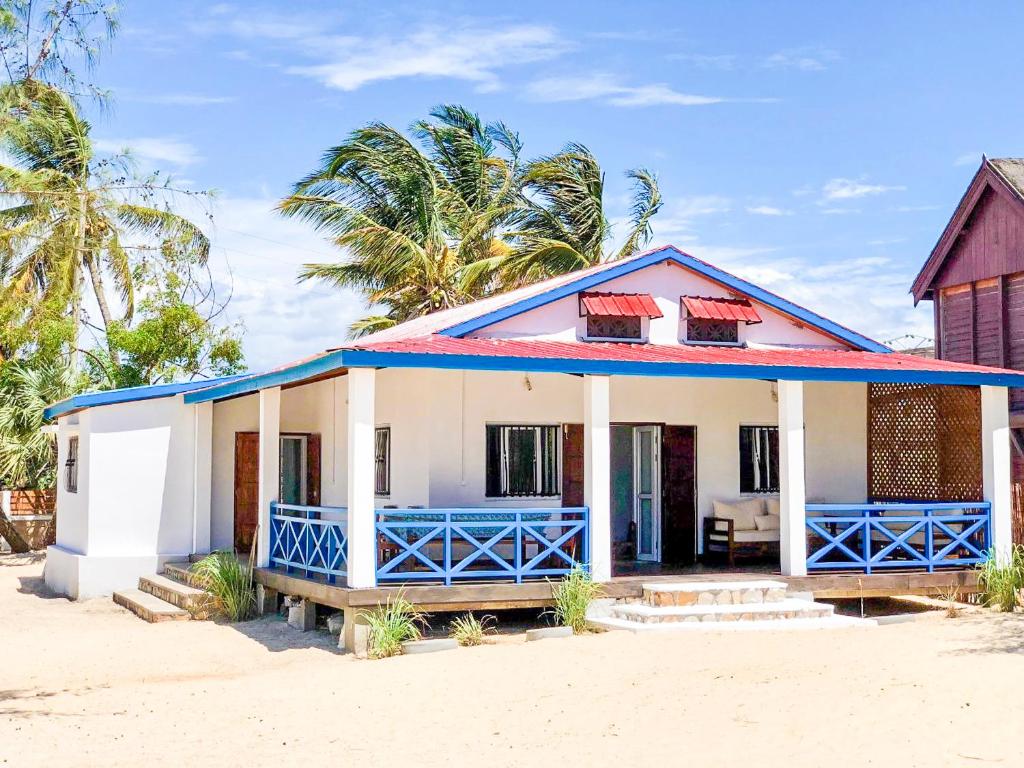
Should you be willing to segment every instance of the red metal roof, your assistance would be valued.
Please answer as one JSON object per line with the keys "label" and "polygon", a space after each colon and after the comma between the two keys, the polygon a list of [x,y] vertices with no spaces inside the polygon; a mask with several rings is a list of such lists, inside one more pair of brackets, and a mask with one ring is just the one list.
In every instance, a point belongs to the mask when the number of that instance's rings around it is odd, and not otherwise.
{"label": "red metal roof", "polygon": [[542,341],[514,339],[456,338],[439,335],[432,335],[421,338],[365,344],[354,343],[350,348],[378,352],[581,360],[603,360],[656,363],[695,363],[711,365],[734,365],[880,370],[992,373],[1007,373],[1020,376],[1020,372],[903,354],[815,348],[759,348],[691,345],[660,345],[645,343]]}
{"label": "red metal roof", "polygon": [[752,324],[763,322],[758,314],[748,299],[687,296],[682,296],[681,301],[685,307],[690,317],[702,319],[736,321]]}
{"label": "red metal roof", "polygon": [[580,294],[580,316],[589,315],[661,318],[663,314],[653,299],[650,294],[637,294],[602,292],[585,292]]}

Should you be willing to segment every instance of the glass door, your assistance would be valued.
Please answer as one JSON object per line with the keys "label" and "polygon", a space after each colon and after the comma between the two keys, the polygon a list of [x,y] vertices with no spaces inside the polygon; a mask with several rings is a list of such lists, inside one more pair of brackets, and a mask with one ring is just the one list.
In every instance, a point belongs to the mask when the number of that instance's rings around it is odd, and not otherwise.
{"label": "glass door", "polygon": [[638,560],[651,561],[660,561],[661,553],[661,528],[659,426],[642,426],[634,428],[634,520],[637,538],[636,545]]}
{"label": "glass door", "polygon": [[280,502],[286,504],[306,505],[307,501],[306,494],[306,436],[281,436],[280,441]]}

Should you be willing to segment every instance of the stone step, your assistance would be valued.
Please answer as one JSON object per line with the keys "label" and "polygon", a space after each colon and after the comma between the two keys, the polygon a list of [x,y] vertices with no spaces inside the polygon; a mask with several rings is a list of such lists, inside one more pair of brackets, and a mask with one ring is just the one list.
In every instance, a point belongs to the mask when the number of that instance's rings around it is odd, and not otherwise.
{"label": "stone step", "polygon": [[173,563],[165,563],[162,572],[164,576],[171,580],[196,588],[201,588],[201,584],[199,579],[191,569],[193,564],[190,562],[177,562]]}
{"label": "stone step", "polygon": [[167,577],[163,575],[140,576],[139,583],[139,589],[179,608],[186,610],[193,619],[201,620],[209,618],[215,611],[215,599],[209,592]]}
{"label": "stone step", "polygon": [[642,584],[643,603],[653,607],[704,605],[746,605],[766,603],[777,603],[786,599],[787,583],[774,580],[750,580],[748,581],[726,581],[714,582],[706,581],[666,582]]}
{"label": "stone step", "polygon": [[152,623],[167,621],[186,621],[191,618],[189,612],[165,601],[153,595],[138,589],[127,589],[113,592],[113,599],[115,603],[129,610],[146,621]]}
{"label": "stone step", "polygon": [[693,622],[715,622],[769,620],[785,620],[803,618],[827,618],[833,614],[833,605],[789,598],[770,602],[730,604],[652,606],[643,603],[619,604],[612,606],[608,613],[610,617],[645,624]]}
{"label": "stone step", "polygon": [[621,630],[637,633],[695,632],[778,631],[835,629],[878,626],[874,619],[863,619],[835,614],[824,618],[762,619],[740,621],[644,623],[609,616],[595,617],[588,620],[588,624],[593,628],[610,631]]}

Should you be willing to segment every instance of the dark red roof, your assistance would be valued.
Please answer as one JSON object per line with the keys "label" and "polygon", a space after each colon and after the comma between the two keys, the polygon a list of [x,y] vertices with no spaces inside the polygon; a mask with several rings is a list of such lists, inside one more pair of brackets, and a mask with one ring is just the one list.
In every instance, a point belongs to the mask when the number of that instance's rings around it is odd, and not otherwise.
{"label": "dark red roof", "polygon": [[413,339],[365,344],[356,343],[350,348],[377,352],[580,360],[599,360],[656,363],[696,363],[709,365],[803,367],[811,368],[982,373],[1008,373],[1021,377],[1018,372],[903,354],[815,348],[763,348],[690,345],[662,345],[646,343],[542,341],[516,339],[456,338],[440,335],[434,335]]}
{"label": "dark red roof", "polygon": [[638,317],[661,318],[663,314],[650,294],[635,293],[583,292],[580,296],[580,316],[590,315],[626,317]]}
{"label": "dark red roof", "polygon": [[684,296],[680,299],[690,317],[701,319],[737,321],[752,324],[763,322],[760,317],[748,299]]}

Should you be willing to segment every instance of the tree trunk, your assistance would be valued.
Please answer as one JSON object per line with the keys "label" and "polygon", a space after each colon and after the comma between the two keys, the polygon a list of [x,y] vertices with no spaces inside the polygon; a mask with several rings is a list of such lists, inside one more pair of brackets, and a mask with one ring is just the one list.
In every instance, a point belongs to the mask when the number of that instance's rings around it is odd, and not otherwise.
{"label": "tree trunk", "polygon": [[13,553],[25,553],[31,551],[31,548],[27,541],[23,538],[14,526],[12,522],[3,509],[0,509],[0,537],[7,541]]}
{"label": "tree trunk", "polygon": [[91,253],[86,263],[103,322],[104,332],[107,337],[108,352],[111,360],[116,367],[120,365],[119,356],[116,350],[111,344],[109,338],[109,332],[112,321],[112,316],[106,298],[102,281],[101,268]]}

